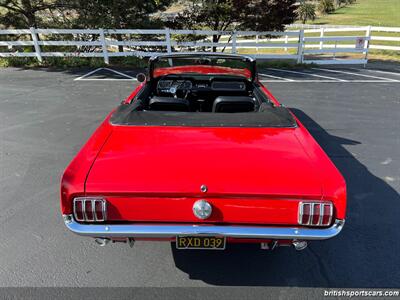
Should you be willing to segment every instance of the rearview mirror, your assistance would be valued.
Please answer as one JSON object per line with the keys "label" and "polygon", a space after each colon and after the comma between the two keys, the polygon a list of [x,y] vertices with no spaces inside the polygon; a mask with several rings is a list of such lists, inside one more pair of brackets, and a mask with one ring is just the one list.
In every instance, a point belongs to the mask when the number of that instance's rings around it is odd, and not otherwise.
{"label": "rearview mirror", "polygon": [[140,82],[144,82],[146,79],[146,75],[142,73],[138,73],[136,76],[137,81]]}

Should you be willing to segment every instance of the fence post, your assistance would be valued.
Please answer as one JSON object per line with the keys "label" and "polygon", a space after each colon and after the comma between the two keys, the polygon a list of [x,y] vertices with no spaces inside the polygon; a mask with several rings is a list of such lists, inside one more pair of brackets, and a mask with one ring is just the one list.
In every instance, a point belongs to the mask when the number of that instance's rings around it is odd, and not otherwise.
{"label": "fence post", "polygon": [[32,40],[34,44],[35,53],[37,58],[39,62],[43,62],[42,61],[41,51],[37,34],[35,28],[31,27],[30,29]]}
{"label": "fence post", "polygon": [[[324,27],[321,27],[320,30],[320,37],[322,37],[323,39],[324,35]],[[324,48],[323,47],[324,44],[322,39],[320,42],[320,50]]]}
{"label": "fence post", "polygon": [[101,27],[99,30],[99,34],[102,47],[103,55],[105,64],[109,64],[109,58],[108,53],[107,46],[105,38],[104,31]]}
{"label": "fence post", "polygon": [[[285,35],[285,44],[288,44],[288,35]],[[287,46],[286,48],[285,46],[284,51],[287,52],[288,50]]]}
{"label": "fence post", "polygon": [[333,58],[335,61],[336,57],[337,43],[337,41],[335,41],[335,43],[333,55]]}
{"label": "fence post", "polygon": [[[365,50],[364,55],[364,59],[367,60],[368,58],[368,54],[370,42],[371,36],[371,26],[368,26],[366,32],[366,37],[368,38],[365,42],[364,46]],[[364,64],[364,67],[366,67],[366,64]]]}
{"label": "fence post", "polygon": [[303,48],[305,48],[304,37],[304,29],[300,29],[299,34],[298,49],[297,53],[298,57],[297,59],[297,63],[303,63],[304,59],[303,54]]}
{"label": "fence post", "polygon": [[237,53],[236,44],[237,35],[235,29],[232,34],[232,48],[231,50],[233,54],[236,54]]}
{"label": "fence post", "polygon": [[166,28],[165,31],[165,36],[167,47],[167,53],[170,54],[172,52],[171,41],[170,28]]}
{"label": "fence post", "polygon": [[259,36],[257,33],[256,38],[256,43],[257,45],[256,49],[257,55],[259,53],[259,49],[258,45],[259,41]]}

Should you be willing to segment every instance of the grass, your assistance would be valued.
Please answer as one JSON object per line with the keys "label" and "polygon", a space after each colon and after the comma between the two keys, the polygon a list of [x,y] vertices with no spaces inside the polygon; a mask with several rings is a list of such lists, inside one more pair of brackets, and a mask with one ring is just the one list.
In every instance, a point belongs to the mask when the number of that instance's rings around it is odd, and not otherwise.
{"label": "grass", "polygon": [[400,27],[400,0],[358,0],[355,4],[337,9],[334,13],[317,18],[314,22],[308,22],[309,24],[330,25],[344,25],[367,26],[369,25],[374,26],[379,26]]}
{"label": "grass", "polygon": [[[320,16],[314,21],[307,22],[308,24],[323,25],[330,25],[373,26],[396,27],[400,27],[400,0],[357,0],[355,4],[350,5],[337,9],[334,13],[326,15]],[[369,49],[369,59],[400,61],[400,51],[394,51]],[[350,36],[365,36],[365,31],[363,32],[331,32],[325,33],[325,36],[345,35]],[[369,45],[375,45],[400,46],[400,42],[396,41],[385,41],[371,40]],[[400,35],[398,32],[380,32],[372,31],[372,36],[378,36],[399,37]],[[319,33],[310,33],[305,36],[319,36]]]}

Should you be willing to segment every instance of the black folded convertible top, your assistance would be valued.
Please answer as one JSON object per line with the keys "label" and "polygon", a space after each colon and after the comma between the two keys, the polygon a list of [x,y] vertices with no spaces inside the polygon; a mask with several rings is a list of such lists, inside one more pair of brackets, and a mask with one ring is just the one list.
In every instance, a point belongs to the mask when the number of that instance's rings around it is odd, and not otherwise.
{"label": "black folded convertible top", "polygon": [[136,111],[132,105],[122,104],[113,114],[110,121],[114,125],[143,126],[176,126],[199,127],[267,127],[288,128],[297,126],[296,121],[288,110],[284,107],[270,107],[262,111],[255,112],[233,113],[197,112],[182,112],[160,111],[148,111],[142,110]]}

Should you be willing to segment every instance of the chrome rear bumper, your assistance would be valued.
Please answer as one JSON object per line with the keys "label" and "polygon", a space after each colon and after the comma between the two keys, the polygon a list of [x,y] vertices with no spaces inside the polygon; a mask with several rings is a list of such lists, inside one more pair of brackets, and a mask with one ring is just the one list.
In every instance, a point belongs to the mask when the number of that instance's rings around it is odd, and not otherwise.
{"label": "chrome rear bumper", "polygon": [[64,221],[66,226],[73,232],[79,235],[92,237],[111,238],[173,238],[179,235],[205,235],[222,236],[236,238],[273,239],[282,239],[289,240],[293,239],[310,240],[322,240],[331,238],[339,234],[344,225],[344,220],[337,219],[331,227],[325,228],[286,227],[258,226],[242,226],[208,225],[174,225],[152,224],[125,224],[121,225],[117,224],[108,225],[106,224],[82,224],[75,221],[71,215],[64,215]]}

